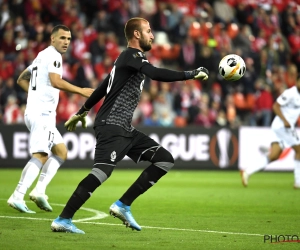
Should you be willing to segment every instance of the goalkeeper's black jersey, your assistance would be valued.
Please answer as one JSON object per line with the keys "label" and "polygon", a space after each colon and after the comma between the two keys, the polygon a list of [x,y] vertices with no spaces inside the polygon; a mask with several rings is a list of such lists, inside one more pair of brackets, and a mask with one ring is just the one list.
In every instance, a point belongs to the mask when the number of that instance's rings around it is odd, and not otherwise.
{"label": "goalkeeper's black jersey", "polygon": [[105,99],[96,116],[94,127],[107,124],[120,126],[129,132],[133,131],[133,126],[131,125],[133,113],[139,102],[144,83],[145,75],[154,80],[169,82],[183,80],[185,79],[185,75],[183,71],[177,71],[159,68],[157,68],[150,64],[144,53],[137,49],[129,47],[121,53],[114,63],[113,69],[103,82],[93,93],[86,102],[84,106],[89,109],[93,107],[99,100],[105,96]]}
{"label": "goalkeeper's black jersey", "polygon": [[95,126],[103,124],[103,123],[108,124],[118,125],[129,131],[133,130],[131,123],[134,111],[138,104],[143,87],[145,75],[140,72],[140,69],[144,64],[149,63],[144,53],[143,53],[136,49],[128,48],[120,54],[115,62],[109,77],[106,92],[106,96],[104,102],[99,111],[96,117]]}

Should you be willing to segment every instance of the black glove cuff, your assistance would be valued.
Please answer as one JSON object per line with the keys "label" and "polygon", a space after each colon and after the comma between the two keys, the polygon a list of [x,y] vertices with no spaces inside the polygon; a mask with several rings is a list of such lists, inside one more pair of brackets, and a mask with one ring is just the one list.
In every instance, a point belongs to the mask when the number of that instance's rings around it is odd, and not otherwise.
{"label": "black glove cuff", "polygon": [[91,110],[89,109],[88,109],[83,105],[80,109],[76,114],[76,115],[80,115],[84,113],[85,112],[87,112]]}
{"label": "black glove cuff", "polygon": [[193,71],[184,71],[185,75],[185,80],[193,79],[197,74],[196,70],[191,70]]}

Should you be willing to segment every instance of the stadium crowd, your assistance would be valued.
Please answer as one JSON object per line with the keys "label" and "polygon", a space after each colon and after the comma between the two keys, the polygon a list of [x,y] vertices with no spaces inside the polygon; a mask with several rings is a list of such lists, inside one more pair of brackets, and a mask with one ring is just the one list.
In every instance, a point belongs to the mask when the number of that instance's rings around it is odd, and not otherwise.
{"label": "stadium crowd", "polygon": [[[191,70],[201,66],[206,67],[210,73],[209,80],[205,82],[191,80],[184,82],[165,83],[146,79],[140,102],[134,114],[133,125],[175,127],[184,127],[190,125],[198,125],[206,127],[217,126],[229,126],[233,128],[243,125],[256,126],[269,126],[273,116],[272,105],[277,96],[285,89],[295,85],[297,74],[300,69],[300,0],[217,0],[213,1],[191,0],[187,1],[175,0],[0,0],[0,124],[22,124],[27,95],[16,83],[17,76],[33,61],[38,52],[49,45],[51,29],[58,24],[63,24],[71,28],[72,40],[68,52],[63,55],[63,78],[78,86],[96,88],[111,70],[114,61],[126,46],[123,28],[128,19],[135,16],[143,17],[150,21],[155,38],[155,43],[151,51],[147,52],[148,59],[153,65],[182,70]],[[240,55],[245,61],[247,69],[244,77],[236,82],[225,82],[218,73],[218,64],[222,57],[232,53]],[[61,91],[57,114],[57,123],[62,124],[79,109],[85,100],[78,95],[68,94]],[[93,124],[93,117],[101,105],[101,101],[89,114],[89,124]],[[21,44],[21,50],[16,50],[17,44]]]}

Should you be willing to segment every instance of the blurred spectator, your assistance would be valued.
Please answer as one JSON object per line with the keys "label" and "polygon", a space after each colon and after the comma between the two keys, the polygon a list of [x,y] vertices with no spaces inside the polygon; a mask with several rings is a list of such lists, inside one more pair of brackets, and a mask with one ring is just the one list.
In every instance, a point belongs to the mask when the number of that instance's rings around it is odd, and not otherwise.
{"label": "blurred spectator", "polygon": [[215,121],[210,118],[209,107],[207,106],[202,106],[199,113],[195,119],[194,124],[208,128],[212,126],[213,125]]}
{"label": "blurred spectator", "polygon": [[10,95],[7,97],[7,101],[5,106],[3,120],[5,125],[6,124],[11,124],[24,123],[23,115],[17,102],[18,101],[15,95]]}
{"label": "blurred spectator", "polygon": [[212,86],[209,92],[209,97],[212,102],[216,102],[221,103],[222,97],[222,91],[221,87],[219,83],[215,82]]}
{"label": "blurred spectator", "polygon": [[179,23],[181,22],[183,15],[179,8],[178,9],[178,4],[174,3],[172,4],[170,4],[168,10],[169,12],[167,21],[168,23],[168,35],[171,42],[175,42],[178,34]]}
{"label": "blurred spectator", "polygon": [[74,79],[74,74],[72,73],[74,73],[71,65],[67,59],[66,56],[67,58],[66,54],[62,54],[63,62],[64,62],[63,65],[63,69],[62,78],[66,80],[71,83],[73,83]]}
{"label": "blurred spectator", "polygon": [[254,62],[252,58],[250,57],[246,57],[248,58],[245,58],[246,71],[244,75],[239,81],[242,88],[242,92],[246,95],[246,94],[253,93],[255,92],[255,88],[254,84],[257,78],[257,74],[256,74],[254,66]]}
{"label": "blurred spectator", "polygon": [[227,0],[215,0],[213,6],[213,7],[215,14],[215,21],[224,23],[226,25],[232,22],[234,22],[235,19],[234,12],[233,8],[225,1]]}
{"label": "blurred spectator", "polygon": [[3,1],[3,3],[1,0],[0,11],[0,18],[1,16],[0,25],[1,29],[9,19],[10,19],[11,15],[8,4],[7,3]]}
{"label": "blurred spectator", "polygon": [[79,106],[80,108],[80,104],[78,104],[78,97],[77,95],[73,95],[66,92],[60,91],[59,97],[59,101],[57,109],[57,113],[56,120],[57,124],[62,124],[70,118],[73,114],[77,112],[78,108]]}
{"label": "blurred spectator", "polygon": [[118,41],[118,39],[115,33],[111,32],[106,34],[106,54],[110,56],[111,57],[113,61],[115,61],[119,55],[120,51]]}
{"label": "blurred spectator", "polygon": [[104,34],[108,32],[112,32],[113,30],[113,29],[110,18],[110,14],[108,13],[104,10],[99,10],[94,18],[92,22],[97,32],[102,33]]}
{"label": "blurred spectator", "polygon": [[148,92],[147,91],[143,91],[141,95],[141,99],[138,105],[137,110],[140,110],[142,117],[143,120],[147,118],[150,118],[153,112],[153,106],[150,100],[150,96]]}
{"label": "blurred spectator", "polygon": [[[25,33],[25,31],[21,31],[23,30],[17,32],[17,37],[15,38],[15,42],[16,46],[18,44],[20,44],[22,49],[23,47],[24,49],[27,48],[28,43],[28,39]],[[42,41],[37,41],[40,42]]]}
{"label": "blurred spectator", "polygon": [[294,33],[289,35],[288,38],[288,40],[290,44],[291,48],[291,52],[294,53],[295,53],[300,50],[300,26],[294,29]]}
{"label": "blurred spectator", "polygon": [[141,15],[145,15],[147,19],[150,16],[154,15],[156,12],[157,11],[156,0],[140,0],[139,3],[140,3],[140,7]]}
{"label": "blurred spectator", "polygon": [[158,94],[159,94],[163,95],[166,101],[166,102],[170,109],[173,109],[174,98],[173,94],[171,90],[172,86],[173,83],[167,82],[161,82],[160,85],[160,89]]}
{"label": "blurred spectator", "polygon": [[66,12],[65,15],[62,15],[62,20],[63,24],[67,26],[68,27],[72,26],[70,25],[72,24],[76,24],[80,22],[78,10],[74,7],[69,7],[71,8],[65,8],[64,11]]}
{"label": "blurred spectator", "polygon": [[193,40],[190,36],[187,36],[183,42],[181,46],[179,57],[179,65],[182,70],[189,70],[197,67],[196,64],[196,55],[198,54],[196,46]]}
{"label": "blurred spectator", "polygon": [[91,42],[89,51],[91,52],[92,58],[92,63],[95,64],[102,62],[106,49],[106,36],[104,32],[98,32],[97,37],[94,41]]}
{"label": "blurred spectator", "polygon": [[[16,56],[15,60],[13,62],[14,73],[13,78],[16,83],[16,80],[21,73],[22,72],[27,68],[27,64],[25,60],[24,55],[22,52],[19,52]],[[19,104],[26,104],[27,98],[27,92],[24,91],[20,86],[16,84],[15,88],[17,95],[17,99],[18,97]]]}
{"label": "blurred spectator", "polygon": [[8,60],[13,60],[15,56],[15,51],[16,45],[14,41],[14,34],[13,30],[8,30],[4,32],[3,40],[0,41],[0,49],[4,51],[5,51],[5,59]]}
{"label": "blurred spectator", "polygon": [[175,94],[174,103],[175,111],[177,115],[187,118],[189,117],[188,111],[192,104],[192,94],[189,86],[185,84],[182,84],[181,86],[181,90],[177,93]]}
{"label": "blurred spectator", "polygon": [[251,33],[250,27],[248,25],[244,25],[240,27],[240,30],[237,35],[232,41],[232,43],[235,49],[240,49],[245,56],[249,55],[251,51],[251,43],[250,39],[252,34]]}
{"label": "blurred spectator", "polygon": [[199,51],[198,54],[196,61],[196,65],[200,65],[208,69],[210,74],[208,80],[202,82],[203,87],[202,85],[204,91],[209,91],[212,84],[215,80],[217,72],[217,68],[218,66],[216,62],[217,61],[215,56],[213,52],[213,49],[207,46],[202,46]]}
{"label": "blurred spectator", "polygon": [[84,53],[87,52],[88,52],[88,47],[86,42],[84,39],[84,31],[81,29],[80,29],[76,31],[74,35],[75,35],[75,38],[71,45],[72,47],[72,56],[75,60],[79,61],[81,60]]}
{"label": "blurred spectator", "polygon": [[226,112],[223,110],[219,110],[219,111],[215,120],[215,121],[214,125],[218,127],[223,127],[228,126],[228,121],[226,116]]}
{"label": "blurred spectator", "polygon": [[232,94],[228,94],[226,97],[225,106],[226,112],[226,116],[229,126],[234,127],[236,120],[238,119],[237,116],[236,105],[235,107],[234,99]]}
{"label": "blurred spectator", "polygon": [[251,48],[254,51],[252,52],[258,53],[263,49],[266,44],[267,43],[265,34],[264,30],[259,30],[258,35],[252,39]]}
{"label": "blurred spectator", "polygon": [[152,16],[151,23],[153,31],[160,31],[165,32],[167,33],[169,29],[168,24],[168,16],[169,12],[168,12],[166,3],[162,2],[158,2],[158,8],[156,13]]}
{"label": "blurred spectator", "polygon": [[[90,48],[91,43],[98,37],[98,34],[96,30],[92,24],[90,24],[86,26],[84,30],[84,39],[88,48]],[[87,50],[90,52],[92,51]]]}
{"label": "blurred spectator", "polygon": [[108,55],[104,55],[104,57],[102,61],[98,63],[97,62],[94,66],[95,75],[98,80],[99,81],[103,81],[106,77],[111,71],[113,67],[113,62],[112,58]]}
{"label": "blurred spectator", "polygon": [[82,54],[82,59],[78,65],[76,73],[75,71],[74,83],[75,85],[80,87],[83,88],[90,88],[91,85],[90,82],[94,77],[95,79],[95,75],[92,63],[91,62],[91,53],[87,52],[86,52]]}
{"label": "blurred spectator", "polygon": [[166,108],[162,108],[160,111],[160,115],[158,117],[158,124],[163,127],[173,127],[174,125],[174,116],[173,112],[170,112],[170,110]]}
{"label": "blurred spectator", "polygon": [[[1,105],[3,108],[5,107],[9,96],[12,96],[17,97],[17,93],[14,87],[14,79],[11,77],[5,80],[0,86],[3,85],[0,97],[0,101]],[[0,77],[0,81],[3,81],[2,77],[1,79]]]}
{"label": "blurred spectator", "polygon": [[16,18],[15,16],[14,25],[14,31],[15,33],[22,32],[23,32],[24,36],[26,32],[24,22],[22,16],[17,16]]}
{"label": "blurred spectator", "polygon": [[256,98],[254,110],[253,108],[252,113],[250,120],[250,125],[253,126],[259,126],[259,125],[263,126],[268,127],[271,125],[272,115],[272,106],[274,102],[271,92],[271,90],[270,86],[265,83],[264,83],[263,79],[258,79],[255,83],[256,92],[255,94]]}
{"label": "blurred spectator", "polygon": [[154,99],[153,106],[153,111],[156,115],[158,119],[159,124],[163,126],[173,126],[173,121],[175,117],[172,107],[170,107],[165,97],[166,96],[161,93],[160,92],[155,100]]}
{"label": "blurred spectator", "polygon": [[7,79],[13,76],[14,72],[13,63],[5,58],[5,54],[3,50],[0,50],[0,78],[4,80],[8,80]]}
{"label": "blurred spectator", "polygon": [[111,20],[110,18],[111,23],[113,26],[113,28],[115,35],[118,39],[118,44],[122,46],[126,46],[127,45],[125,40],[124,33],[124,28],[126,21],[133,17],[130,7],[129,2],[127,1],[120,1],[116,8],[111,14]]}
{"label": "blurred spectator", "polygon": [[253,16],[253,11],[254,11],[252,7],[246,3],[242,1],[243,2],[238,2],[236,8],[236,18],[239,24],[244,25],[249,25],[253,28],[254,17]]}
{"label": "blurred spectator", "polygon": [[152,113],[151,117],[145,118],[143,122],[144,127],[145,126],[149,126],[154,127],[160,126],[160,123],[159,123],[157,114],[153,113]]}
{"label": "blurred spectator", "polygon": [[214,35],[216,36],[217,46],[218,50],[224,49],[228,51],[231,51],[232,49],[232,40],[227,31],[224,25],[222,25],[218,34]]}

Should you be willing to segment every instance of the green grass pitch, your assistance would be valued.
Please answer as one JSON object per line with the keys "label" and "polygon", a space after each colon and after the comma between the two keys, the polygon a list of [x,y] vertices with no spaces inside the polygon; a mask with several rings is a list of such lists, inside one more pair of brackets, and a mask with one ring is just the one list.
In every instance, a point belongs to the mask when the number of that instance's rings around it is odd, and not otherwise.
{"label": "green grass pitch", "polygon": [[8,207],[6,202],[13,191],[20,177],[21,169],[1,169],[0,174],[0,249],[6,250],[65,249],[75,250],[79,249],[150,250],[168,250],[181,249],[185,250],[202,249],[255,249],[300,249],[300,243],[293,242],[277,243],[264,242],[264,235],[300,235],[300,190],[293,190],[293,172],[278,173],[262,172],[252,176],[248,188],[244,188],[241,184],[239,173],[235,171],[218,172],[214,171],[186,171],[172,170],[148,191],[137,199],[132,206],[132,212],[136,220],[143,228],[141,232],[133,231],[127,228],[117,219],[109,216],[100,219],[96,216],[107,215],[109,206],[122,195],[129,186],[140,174],[141,170],[115,170],[110,179],[94,192],[92,196],[76,214],[73,220],[80,220],[75,223],[77,227],[85,231],[86,235],[81,235],[51,232],[50,227],[51,221],[58,216],[66,202],[76,187],[80,180],[88,174],[90,170],[72,170],[60,169],[55,177],[47,188],[50,203],[55,211],[51,213],[39,210],[34,203],[30,201],[27,194],[26,201],[29,208],[36,211],[36,214],[25,214]]}

